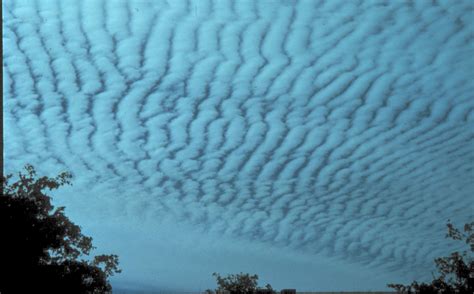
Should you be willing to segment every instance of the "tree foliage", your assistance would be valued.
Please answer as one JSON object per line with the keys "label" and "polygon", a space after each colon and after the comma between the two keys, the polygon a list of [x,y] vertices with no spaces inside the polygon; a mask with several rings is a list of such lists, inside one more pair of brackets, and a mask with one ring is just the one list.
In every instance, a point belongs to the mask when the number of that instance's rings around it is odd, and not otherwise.
{"label": "tree foliage", "polygon": [[[273,289],[269,283],[263,288],[258,287],[258,274],[251,275],[247,273],[231,274],[224,277],[217,273],[212,273],[216,280],[218,287],[215,291],[217,293],[225,291],[228,291],[232,294],[252,294],[266,291],[272,293],[276,293]],[[211,290],[207,290],[206,293],[215,293]]]}
{"label": "tree foliage", "polygon": [[80,227],[72,222],[64,213],[65,207],[54,207],[51,203],[51,197],[44,193],[45,189],[53,190],[67,184],[71,184],[71,174],[64,172],[54,178],[44,177],[37,177],[35,170],[32,165],[26,165],[26,173],[19,172],[17,181],[10,183],[12,175],[2,176],[2,184],[3,190],[0,199],[0,234],[1,238],[0,247],[0,290],[1,294],[10,293],[32,293],[30,289],[34,289],[34,293],[111,293],[111,286],[107,277],[120,272],[117,255],[100,255],[93,258],[88,257],[93,249],[92,238],[82,234]]}
{"label": "tree foliage", "polygon": [[429,284],[425,283],[419,283],[415,281],[411,285],[393,284],[387,286],[396,289],[398,293],[409,294],[413,293],[422,294],[436,294],[441,293],[445,294],[464,293],[474,294],[474,260],[472,254],[474,251],[474,222],[469,223],[464,225],[463,231],[456,228],[448,221],[448,231],[445,237],[464,242],[470,248],[461,252],[454,252],[449,255],[451,256],[436,258],[435,263],[440,275]]}

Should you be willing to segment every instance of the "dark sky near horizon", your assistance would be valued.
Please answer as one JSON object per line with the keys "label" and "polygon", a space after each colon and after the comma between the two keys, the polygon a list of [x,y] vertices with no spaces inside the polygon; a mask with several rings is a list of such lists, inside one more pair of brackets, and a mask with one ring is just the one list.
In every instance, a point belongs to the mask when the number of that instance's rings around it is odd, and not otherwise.
{"label": "dark sky near horizon", "polygon": [[473,219],[474,180],[474,1],[348,1],[152,0],[4,0],[3,4],[3,95],[5,142],[5,172],[16,172],[29,162],[41,173],[53,176],[64,169],[73,172],[74,185],[54,193],[54,202],[66,206],[66,213],[94,238],[99,252],[120,254],[123,273],[113,278],[114,286],[143,289],[201,290],[215,286],[211,273],[258,272],[263,284],[303,290],[383,290],[387,283],[429,278],[433,258],[449,253],[454,247],[443,238],[447,219],[459,225]]}

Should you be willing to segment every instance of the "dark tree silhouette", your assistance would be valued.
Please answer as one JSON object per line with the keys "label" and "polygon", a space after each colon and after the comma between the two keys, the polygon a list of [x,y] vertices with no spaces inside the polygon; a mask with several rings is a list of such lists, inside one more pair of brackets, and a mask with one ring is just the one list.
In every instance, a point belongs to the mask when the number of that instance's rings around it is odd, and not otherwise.
{"label": "dark tree silhouette", "polygon": [[46,189],[52,190],[66,184],[70,184],[71,174],[64,172],[60,174],[55,178],[43,177],[37,177],[35,170],[30,164],[25,167],[26,174],[19,172],[17,182],[9,183],[13,175],[2,176],[3,191],[0,200],[0,290],[1,294],[14,293],[69,293],[73,294],[86,293],[111,293],[111,286],[107,277],[119,272],[117,255],[100,255],[93,258],[88,257],[93,247],[92,238],[83,235],[79,226],[70,221],[64,213],[64,207],[55,208],[51,203],[51,198],[42,191]]}
{"label": "dark tree silhouette", "polygon": [[206,293],[218,293],[221,291],[228,291],[232,294],[243,294],[266,293],[276,293],[272,288],[270,284],[268,284],[263,288],[258,288],[258,275],[251,275],[247,273],[231,274],[225,277],[219,276],[221,275],[217,273],[212,273],[216,280],[218,287],[215,291],[210,290],[206,290]]}
{"label": "dark tree silhouette", "polygon": [[474,260],[472,254],[474,251],[474,222],[465,224],[462,232],[456,228],[448,220],[448,232],[445,237],[455,240],[463,241],[470,249],[462,252],[453,252],[450,256],[437,258],[434,260],[440,276],[436,278],[429,284],[425,283],[419,283],[415,281],[411,285],[393,284],[388,284],[388,287],[396,289],[398,293],[409,294],[413,293],[422,294],[436,294],[440,293],[445,294],[470,294],[474,293]]}

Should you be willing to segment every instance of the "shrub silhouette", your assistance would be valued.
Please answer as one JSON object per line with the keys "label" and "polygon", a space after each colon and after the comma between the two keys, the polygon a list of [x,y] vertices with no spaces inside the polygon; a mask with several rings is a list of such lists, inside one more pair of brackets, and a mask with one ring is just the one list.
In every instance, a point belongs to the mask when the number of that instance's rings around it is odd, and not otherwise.
{"label": "shrub silhouette", "polygon": [[93,248],[92,238],[83,235],[79,226],[70,221],[64,213],[64,207],[55,208],[51,203],[51,198],[42,191],[46,189],[53,190],[70,183],[71,175],[65,172],[59,174],[56,178],[42,177],[37,178],[35,170],[31,165],[25,166],[26,174],[20,173],[17,181],[10,184],[12,175],[2,176],[3,191],[0,197],[0,234],[1,238],[0,247],[0,290],[2,294],[15,293],[111,293],[111,286],[108,280],[109,276],[118,272],[118,255],[99,255],[90,260],[85,259]]}
{"label": "shrub silhouette", "polygon": [[470,249],[462,252],[453,252],[450,256],[437,258],[434,260],[440,276],[436,278],[429,284],[425,283],[419,283],[415,281],[411,285],[393,284],[388,284],[388,287],[396,289],[398,293],[409,294],[413,293],[422,294],[436,294],[440,293],[447,294],[470,294],[474,293],[474,260],[471,253],[474,252],[474,222],[465,224],[462,232],[456,228],[448,220],[448,232],[445,237],[455,240],[463,241]]}
{"label": "shrub silhouette", "polygon": [[228,291],[232,294],[243,294],[266,293],[276,293],[272,288],[270,284],[268,284],[263,288],[258,288],[258,274],[251,275],[247,273],[231,274],[224,277],[217,273],[212,273],[216,280],[218,287],[215,291],[209,290],[205,290],[207,294],[217,293],[225,291]]}

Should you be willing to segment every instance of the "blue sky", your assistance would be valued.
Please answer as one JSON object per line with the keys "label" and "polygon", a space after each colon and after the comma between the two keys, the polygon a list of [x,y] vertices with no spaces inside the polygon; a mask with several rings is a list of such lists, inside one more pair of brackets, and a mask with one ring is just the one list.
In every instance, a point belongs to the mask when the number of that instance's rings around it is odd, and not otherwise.
{"label": "blue sky", "polygon": [[146,289],[201,290],[215,286],[211,273],[251,272],[260,274],[262,284],[271,283],[274,287],[307,290],[384,290],[386,283],[430,278],[433,258],[456,249],[443,239],[446,220],[461,224],[473,219],[474,165],[474,21],[472,1],[235,1],[225,0],[191,1],[5,0],[3,4],[3,98],[5,138],[5,172],[16,172],[29,162],[49,176],[64,170],[73,172],[74,185],[58,191],[53,197],[96,243],[99,252],[120,254],[123,273],[112,279],[117,287]]}

